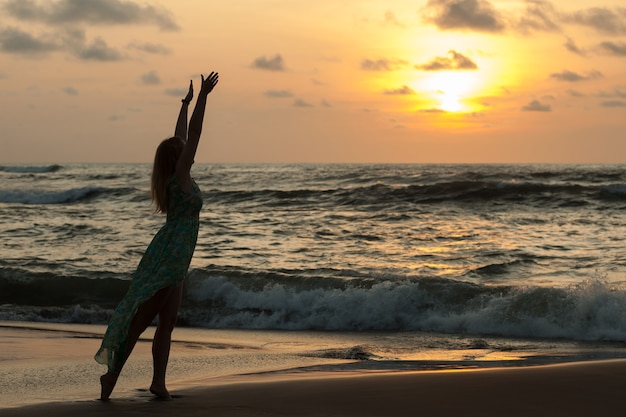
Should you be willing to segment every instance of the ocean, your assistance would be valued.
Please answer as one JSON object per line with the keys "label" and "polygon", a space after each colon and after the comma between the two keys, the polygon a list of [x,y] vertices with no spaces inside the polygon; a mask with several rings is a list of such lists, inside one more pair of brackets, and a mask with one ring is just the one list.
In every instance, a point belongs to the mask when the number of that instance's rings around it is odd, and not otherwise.
{"label": "ocean", "polygon": [[[394,355],[436,337],[438,349],[445,350],[446,340],[469,340],[480,348],[483,338],[505,338],[509,344],[536,339],[537,343],[603,343],[622,352],[626,336],[626,165],[446,165],[336,164],[196,164],[191,173],[205,196],[197,247],[186,284],[179,322],[181,328],[232,331],[303,331],[330,334],[386,335],[386,343],[400,345]],[[105,324],[122,296],[146,246],[165,219],[153,213],[149,192],[150,164],[0,165],[0,321]]]}

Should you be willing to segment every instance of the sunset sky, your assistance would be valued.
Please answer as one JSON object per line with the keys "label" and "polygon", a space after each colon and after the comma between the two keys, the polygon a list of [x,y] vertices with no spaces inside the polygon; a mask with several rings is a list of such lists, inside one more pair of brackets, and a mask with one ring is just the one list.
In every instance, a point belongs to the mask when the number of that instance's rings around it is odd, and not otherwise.
{"label": "sunset sky", "polygon": [[553,0],[549,1],[479,0],[239,0],[217,1],[195,0],[0,0],[0,163],[151,162],[157,142],[172,135],[180,103],[191,78],[199,91],[200,73],[220,72],[220,83],[210,97],[197,162],[397,162],[406,163],[555,162],[626,163],[626,5],[623,0]]}

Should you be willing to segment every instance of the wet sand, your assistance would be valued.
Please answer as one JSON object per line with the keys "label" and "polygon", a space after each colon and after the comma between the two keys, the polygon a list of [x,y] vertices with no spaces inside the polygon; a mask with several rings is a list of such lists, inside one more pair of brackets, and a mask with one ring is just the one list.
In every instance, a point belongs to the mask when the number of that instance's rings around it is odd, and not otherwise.
{"label": "wet sand", "polygon": [[519,416],[622,416],[624,412],[624,386],[626,382],[626,360],[617,360],[519,368],[453,371],[429,371],[389,374],[354,374],[338,377],[328,376],[311,378],[294,375],[280,380],[271,379],[180,389],[173,391],[175,398],[170,401],[158,401],[144,393],[105,402],[94,400],[54,403],[1,410],[4,417],[105,416],[205,416],[210,415],[227,417],[286,416],[504,416],[512,417]]}
{"label": "wet sand", "polygon": [[[97,401],[99,393],[97,377],[104,370],[91,359],[99,342],[98,338],[34,329],[14,329],[0,328],[2,355],[0,370],[3,380],[0,398],[0,415],[4,417],[103,416],[248,416],[496,416],[500,417],[531,416],[622,416],[624,412],[624,388],[626,384],[626,360],[620,359],[577,362],[553,365],[430,371],[386,371],[356,370],[307,372],[298,370],[297,365],[314,365],[316,360],[294,358],[290,367],[289,359],[272,363],[272,356],[259,358],[266,363],[265,371],[256,364],[237,365],[243,371],[236,375],[229,374],[227,363],[236,360],[249,361],[260,354],[257,348],[243,344],[237,347],[215,344],[208,363],[191,362],[189,369],[170,379],[170,390],[174,397],[171,401],[158,401],[142,387],[150,382],[149,344],[145,343],[134,353],[135,361],[108,402]],[[187,345],[173,349],[173,356],[185,358],[198,347]],[[28,382],[26,387],[20,387],[25,378],[35,378],[39,385]],[[325,359],[317,363],[337,363]],[[272,368],[284,370],[271,373]],[[252,372],[244,372],[247,365]]]}

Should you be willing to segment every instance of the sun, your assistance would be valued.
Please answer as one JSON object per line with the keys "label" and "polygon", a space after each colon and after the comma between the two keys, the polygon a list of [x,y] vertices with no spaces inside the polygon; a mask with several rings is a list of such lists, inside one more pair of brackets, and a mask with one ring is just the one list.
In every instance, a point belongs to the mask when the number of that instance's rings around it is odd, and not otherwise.
{"label": "sun", "polygon": [[461,112],[464,110],[464,105],[461,100],[462,100],[460,95],[447,93],[441,91],[441,96],[443,96],[439,98],[439,104],[438,108],[447,112],[454,112],[452,113]]}
{"label": "sun", "polygon": [[477,92],[480,80],[478,76],[475,72],[461,71],[436,71],[428,74],[418,82],[420,85],[419,90],[423,91],[431,97],[434,102],[438,103],[437,108],[444,111],[454,113],[475,111],[476,105],[471,103],[472,96]]}

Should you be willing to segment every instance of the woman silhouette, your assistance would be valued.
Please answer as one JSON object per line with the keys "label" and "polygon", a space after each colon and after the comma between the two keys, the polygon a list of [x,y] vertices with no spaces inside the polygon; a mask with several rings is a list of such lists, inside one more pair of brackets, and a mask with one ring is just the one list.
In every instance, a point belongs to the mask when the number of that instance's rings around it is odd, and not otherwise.
{"label": "woman silhouette", "polygon": [[170,352],[171,334],[175,325],[182,296],[183,281],[186,276],[195,249],[199,225],[199,214],[202,204],[202,196],[190,173],[201,134],[207,97],[218,82],[218,73],[212,72],[207,78],[201,75],[202,84],[187,130],[187,110],[193,95],[193,82],[190,83],[188,94],[182,101],[174,136],[161,142],[156,150],[151,181],[152,198],[156,206],[156,211],[167,215],[166,222],[154,237],[144,254],[134,274],[128,291],[116,309],[106,331],[100,348],[95,356],[96,362],[108,365],[108,372],[100,377],[101,387],[101,400],[108,400],[114,388],[120,373],[141,334],[159,316],[152,346],[153,362],[153,378],[150,389],[153,394],[164,399],[171,398],[164,381]]}

